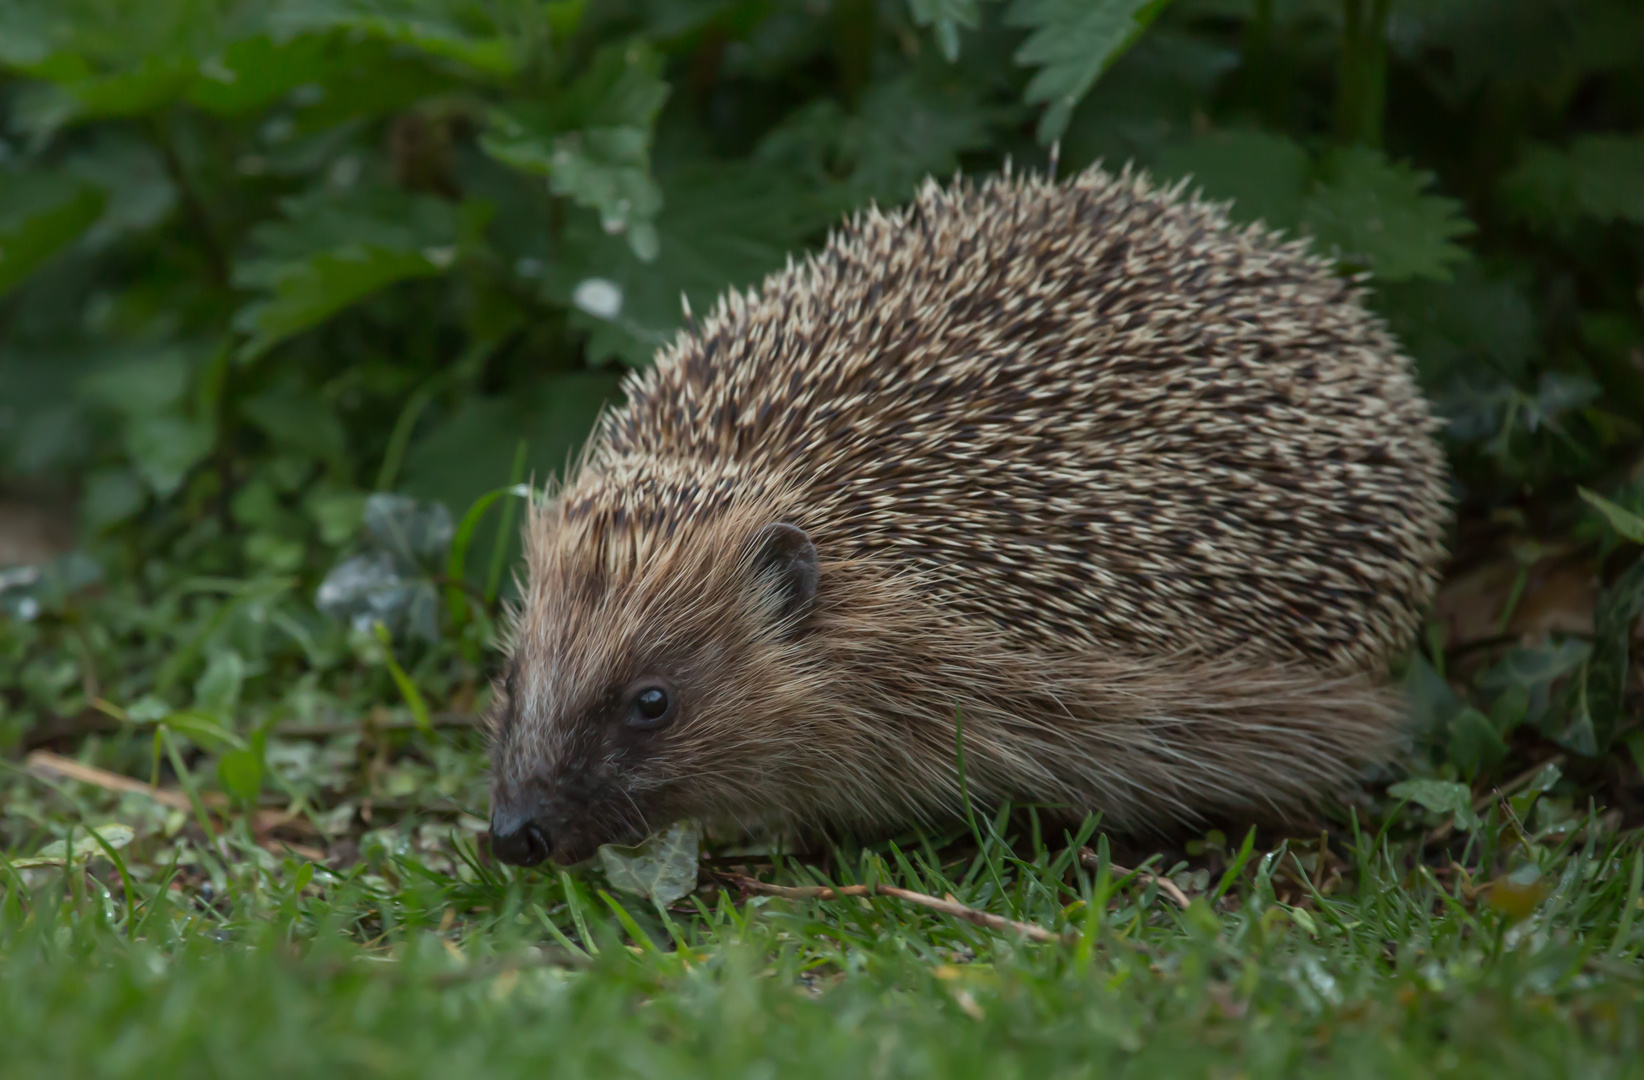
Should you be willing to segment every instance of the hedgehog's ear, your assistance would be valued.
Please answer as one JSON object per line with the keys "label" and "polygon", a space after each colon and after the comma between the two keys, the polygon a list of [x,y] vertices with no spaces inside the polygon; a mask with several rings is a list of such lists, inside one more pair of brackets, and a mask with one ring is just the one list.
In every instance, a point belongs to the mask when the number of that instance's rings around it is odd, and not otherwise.
{"label": "hedgehog's ear", "polygon": [[752,543],[752,570],[761,587],[774,589],[780,599],[778,618],[791,624],[796,623],[809,610],[817,590],[819,575],[817,550],[809,537],[802,529],[790,524],[777,522],[763,527],[754,535]]}

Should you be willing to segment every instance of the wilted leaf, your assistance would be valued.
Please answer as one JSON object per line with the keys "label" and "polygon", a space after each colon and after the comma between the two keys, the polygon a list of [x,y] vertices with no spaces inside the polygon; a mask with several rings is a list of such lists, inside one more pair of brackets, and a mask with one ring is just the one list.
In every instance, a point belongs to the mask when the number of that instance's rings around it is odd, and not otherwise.
{"label": "wilted leaf", "polygon": [[1380,281],[1396,282],[1417,278],[1447,280],[1452,266],[1468,260],[1468,252],[1451,241],[1474,232],[1474,225],[1462,215],[1459,201],[1426,193],[1434,178],[1430,174],[1390,162],[1378,152],[1360,146],[1334,151],[1321,162],[1322,183],[1311,195],[1303,213],[1302,227],[1316,238],[1321,250],[1347,262],[1368,267]]}
{"label": "wilted leaf", "polygon": [[106,855],[104,846],[118,850],[128,845],[134,837],[134,829],[123,824],[113,823],[99,826],[75,829],[72,853],[68,850],[65,841],[55,841],[33,856],[10,859],[10,865],[18,870],[63,865],[67,862],[77,862]]}
{"label": "wilted leaf", "polygon": [[606,845],[599,847],[599,855],[608,880],[614,888],[652,900],[664,908],[696,889],[698,875],[699,832],[692,823],[680,822],[632,847]]}
{"label": "wilted leaf", "polygon": [[1526,865],[1490,882],[1486,896],[1486,901],[1490,907],[1505,914],[1511,922],[1518,922],[1529,917],[1547,896],[1549,891],[1538,870],[1532,863]]}

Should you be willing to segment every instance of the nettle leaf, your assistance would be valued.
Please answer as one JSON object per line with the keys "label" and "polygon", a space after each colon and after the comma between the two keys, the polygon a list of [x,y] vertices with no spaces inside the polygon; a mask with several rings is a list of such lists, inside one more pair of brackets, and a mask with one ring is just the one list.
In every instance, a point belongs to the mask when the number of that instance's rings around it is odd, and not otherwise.
{"label": "nettle leaf", "polygon": [[1321,250],[1347,263],[1367,267],[1382,281],[1395,282],[1419,278],[1448,280],[1451,266],[1468,260],[1468,252],[1451,241],[1476,231],[1456,200],[1426,193],[1433,175],[1388,160],[1380,153],[1360,146],[1330,152],[1321,163],[1321,181],[1310,196],[1302,216],[1301,227],[1315,237]]}
{"label": "nettle leaf", "polygon": [[934,27],[935,35],[944,57],[951,62],[957,59],[960,51],[959,40],[959,28],[973,29],[978,25],[980,14],[980,0],[909,0],[910,11],[916,24],[922,27]]}
{"label": "nettle leaf", "polygon": [[1457,378],[1495,377],[1514,382],[1522,381],[1541,339],[1536,313],[1523,284],[1515,279],[1493,276],[1477,264],[1464,264],[1449,282],[1436,283],[1426,280],[1380,285],[1376,294],[1377,304],[1417,363],[1424,384],[1433,389],[1447,388]]}
{"label": "nettle leaf", "polygon": [[103,212],[106,197],[99,189],[65,174],[40,172],[10,173],[0,171],[0,295],[4,295],[28,276],[33,270],[78,239]]}
{"label": "nettle leaf", "polygon": [[927,176],[948,177],[959,168],[959,154],[989,147],[1000,112],[982,105],[979,87],[939,87],[911,75],[872,85],[864,95],[857,116],[845,122],[840,133],[840,154],[853,165],[848,182],[853,203],[873,199],[885,202],[903,202]]}
{"label": "nettle leaf", "polygon": [[1030,29],[1030,34],[1014,56],[1017,64],[1038,68],[1025,90],[1025,100],[1031,104],[1049,103],[1036,130],[1041,144],[1053,143],[1066,129],[1073,110],[1103,72],[1165,8],[1170,0],[1014,0],[1005,17],[1006,24]]}
{"label": "nettle leaf", "polygon": [[1229,215],[1238,222],[1262,221],[1272,228],[1292,229],[1300,222],[1308,193],[1313,183],[1313,162],[1306,149],[1290,137],[1270,132],[1229,130],[1207,133],[1162,149],[1157,158],[1157,172],[1167,178],[1191,177],[1191,184],[1212,199],[1233,200]]}
{"label": "nettle leaf", "polygon": [[1583,217],[1600,223],[1621,220],[1644,224],[1644,135],[1588,135],[1573,140],[1567,151],[1544,145],[1533,146],[1516,167],[1501,180],[1505,196],[1522,215],[1533,222],[1566,227]]}
{"label": "nettle leaf", "polygon": [[662,194],[650,172],[650,152],[656,119],[670,91],[661,77],[661,59],[646,45],[634,43],[601,49],[588,69],[554,101],[544,106],[514,105],[495,110],[480,145],[489,155],[517,170],[548,177],[550,190],[598,213],[606,232],[626,235],[635,254],[646,261],[656,256],[657,238],[653,220],[662,206]]}
{"label": "nettle leaf", "polygon": [[473,235],[486,210],[479,204],[454,205],[444,200],[383,188],[336,198],[324,193],[285,201],[285,219],[265,224],[252,232],[259,256],[234,266],[234,284],[269,295],[244,307],[235,317],[234,327],[251,338],[237,352],[242,361],[253,359],[285,340],[316,325],[392,283],[442,274],[454,264],[461,244]]}

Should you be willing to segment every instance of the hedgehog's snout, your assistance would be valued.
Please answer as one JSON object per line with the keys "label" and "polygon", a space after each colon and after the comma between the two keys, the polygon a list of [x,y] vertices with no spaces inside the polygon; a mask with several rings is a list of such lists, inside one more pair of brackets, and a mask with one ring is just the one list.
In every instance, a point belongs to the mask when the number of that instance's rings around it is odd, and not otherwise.
{"label": "hedgehog's snout", "polygon": [[490,822],[490,845],[493,856],[506,863],[522,866],[535,866],[546,860],[552,850],[552,837],[534,806],[521,806],[519,801],[494,797]]}

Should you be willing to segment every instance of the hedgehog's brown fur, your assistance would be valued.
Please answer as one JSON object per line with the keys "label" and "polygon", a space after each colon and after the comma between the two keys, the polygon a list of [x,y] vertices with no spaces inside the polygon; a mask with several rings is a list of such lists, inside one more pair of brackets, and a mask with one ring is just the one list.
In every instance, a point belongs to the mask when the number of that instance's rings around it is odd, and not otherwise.
{"label": "hedgehog's brown fur", "polygon": [[[1380,683],[1432,595],[1448,511],[1444,468],[1428,409],[1394,340],[1331,266],[1259,227],[1234,228],[1221,207],[1096,168],[1063,185],[1030,177],[926,188],[906,211],[860,215],[816,256],[719,305],[627,384],[629,404],[604,418],[581,463],[528,525],[528,580],[496,726],[494,804],[541,823],[561,860],[685,816],[874,829],[942,818],[959,809],[954,718],[961,713],[972,798],[1060,803],[1132,830],[1205,815],[1299,808],[1391,751],[1400,713]],[[775,616],[781,597],[750,563],[750,538],[774,521],[803,528],[819,552],[820,586],[797,626]],[[674,681],[681,714],[666,730],[639,736],[611,718],[612,694],[647,672]]]}

